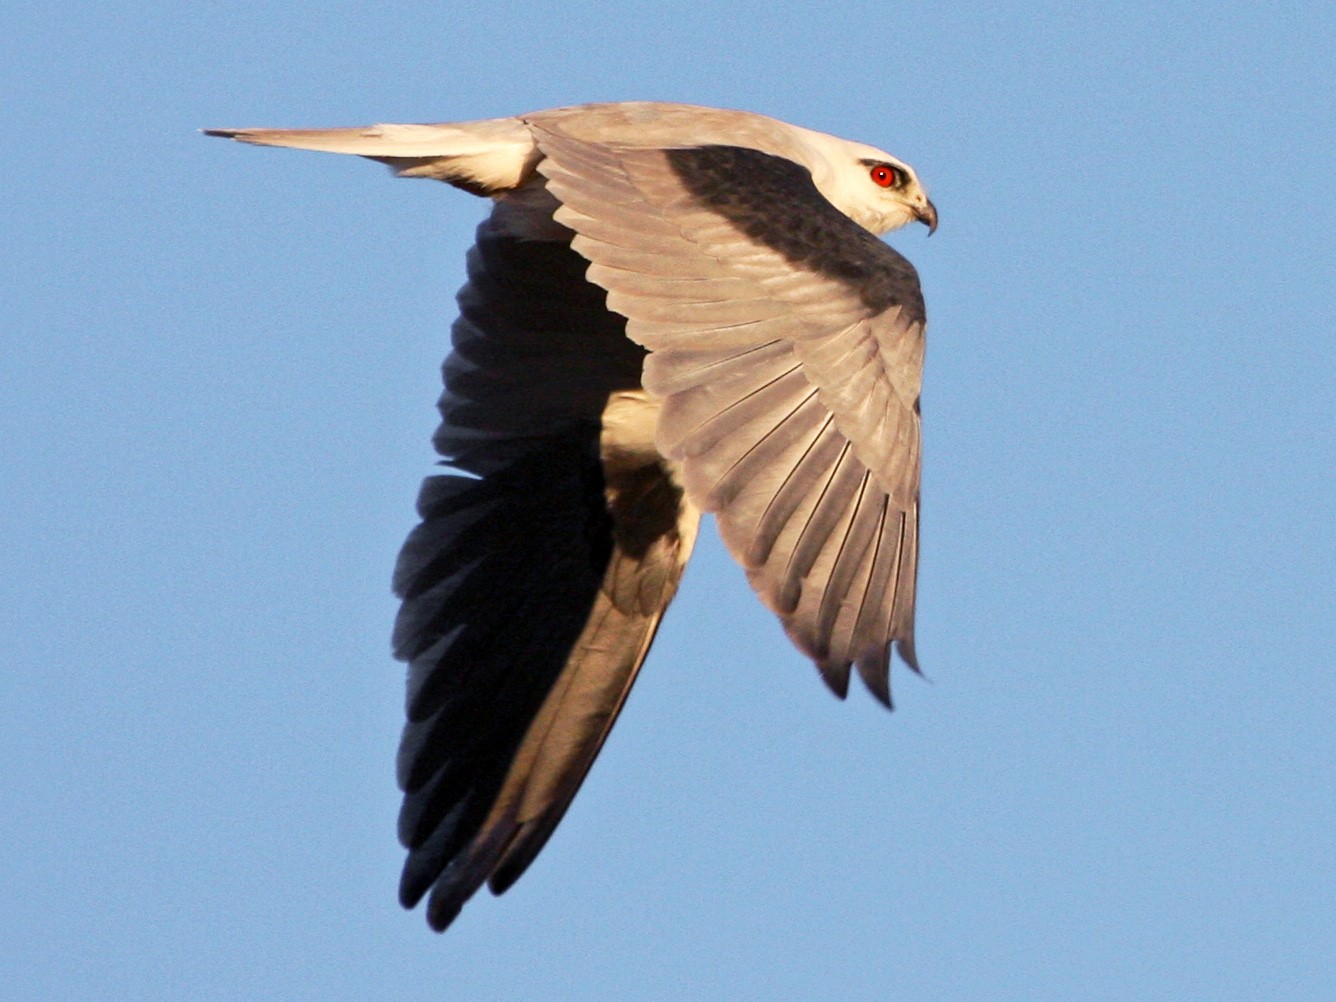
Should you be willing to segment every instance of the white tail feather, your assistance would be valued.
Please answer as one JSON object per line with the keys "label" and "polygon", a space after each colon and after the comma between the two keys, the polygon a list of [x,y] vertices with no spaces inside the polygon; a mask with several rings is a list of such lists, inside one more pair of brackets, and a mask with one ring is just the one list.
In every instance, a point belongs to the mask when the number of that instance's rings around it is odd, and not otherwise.
{"label": "white tail feather", "polygon": [[540,156],[528,127],[518,118],[506,118],[447,124],[383,124],[361,127],[329,129],[206,129],[205,134],[253,144],[356,155],[387,164],[398,176],[435,178],[481,195],[493,195],[519,187],[531,177]]}

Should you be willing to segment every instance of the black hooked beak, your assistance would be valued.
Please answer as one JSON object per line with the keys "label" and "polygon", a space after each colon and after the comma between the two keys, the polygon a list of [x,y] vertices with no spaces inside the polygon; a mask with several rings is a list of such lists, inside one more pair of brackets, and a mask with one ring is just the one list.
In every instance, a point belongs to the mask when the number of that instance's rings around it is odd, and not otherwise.
{"label": "black hooked beak", "polygon": [[938,220],[938,216],[936,208],[930,200],[925,200],[925,206],[916,212],[916,219],[929,227],[929,236],[937,230]]}

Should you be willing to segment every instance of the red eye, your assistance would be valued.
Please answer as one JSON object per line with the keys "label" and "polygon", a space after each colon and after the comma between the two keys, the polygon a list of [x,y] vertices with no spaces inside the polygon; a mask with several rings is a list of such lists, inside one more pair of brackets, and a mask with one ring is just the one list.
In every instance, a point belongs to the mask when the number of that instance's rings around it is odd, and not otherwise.
{"label": "red eye", "polygon": [[899,173],[896,168],[883,164],[873,166],[870,170],[870,177],[877,185],[886,188],[893,187],[899,183]]}

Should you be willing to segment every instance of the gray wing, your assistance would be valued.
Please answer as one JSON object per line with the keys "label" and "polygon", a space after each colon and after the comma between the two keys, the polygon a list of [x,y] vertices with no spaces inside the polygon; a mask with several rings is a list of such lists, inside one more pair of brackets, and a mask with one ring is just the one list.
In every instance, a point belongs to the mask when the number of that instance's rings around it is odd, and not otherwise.
{"label": "gray wing", "polygon": [[395,590],[403,600],[394,638],[396,656],[409,662],[407,718],[398,758],[399,781],[405,795],[399,821],[400,838],[409,851],[400,887],[401,902],[412,908],[429,889],[428,922],[442,931],[484,881],[499,894],[517,879],[545,843],[576,793],[622,706],[689,554],[698,518],[660,457],[623,452],[617,432],[638,401],[644,351],[625,338],[623,319],[606,311],[604,291],[584,281],[585,262],[563,242],[516,240],[484,222],[472,252],[446,369],[436,447],[458,471],[426,480],[418,503],[422,521],[404,544],[395,573]]}
{"label": "gray wing", "polygon": [[657,440],[662,453],[683,463],[685,491],[697,507],[715,513],[723,538],[763,601],[780,616],[789,635],[816,663],[835,693],[845,695],[852,663],[875,695],[889,705],[889,644],[914,670],[913,617],[918,533],[920,450],[919,395],[926,319],[917,277],[907,260],[836,210],[816,189],[807,170],[789,160],[745,148],[720,146],[660,150],[581,142],[563,136],[558,124],[534,128],[544,157],[537,167],[562,205],[555,217],[578,234],[571,245],[591,262],[587,277],[608,291],[608,307],[628,318],[627,335],[649,350],[644,386],[663,400]]}

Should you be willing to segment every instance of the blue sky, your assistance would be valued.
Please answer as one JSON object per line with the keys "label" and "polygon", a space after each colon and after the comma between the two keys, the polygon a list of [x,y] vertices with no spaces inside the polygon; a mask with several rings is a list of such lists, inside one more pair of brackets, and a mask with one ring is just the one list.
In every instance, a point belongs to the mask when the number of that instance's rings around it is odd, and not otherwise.
{"label": "blue sky", "polygon": [[[10,5],[0,17],[0,324],[0,664],[0,969],[15,998],[887,999],[1336,998],[1336,355],[1335,14],[1317,5],[848,4],[813,15],[795,4],[364,5],[297,3]],[[929,312],[919,650],[929,681],[897,673],[892,715],[859,691],[834,701],[707,531],[627,709],[574,807],[532,870],[504,898],[478,897],[444,938],[397,907],[394,760],[403,671],[388,655],[390,569],[431,455],[440,359],[480,201],[352,159],[253,149],[199,137],[198,127],[477,119],[584,101],[650,98],[745,108],[887,148],[917,167],[941,212],[941,230],[890,238],[920,269]]]}

